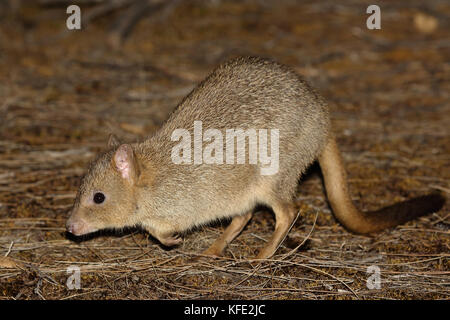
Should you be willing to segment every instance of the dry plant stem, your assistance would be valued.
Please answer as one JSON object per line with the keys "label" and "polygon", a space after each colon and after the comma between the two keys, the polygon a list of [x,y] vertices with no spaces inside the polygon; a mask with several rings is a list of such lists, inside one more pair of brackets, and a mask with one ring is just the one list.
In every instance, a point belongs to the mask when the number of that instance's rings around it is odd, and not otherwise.
{"label": "dry plant stem", "polygon": [[[281,259],[282,260],[283,260],[295,253],[299,248],[303,246],[310,237],[312,233],[314,230],[317,220],[317,218],[319,214],[319,213],[317,210],[313,225],[312,226],[309,232],[302,242],[289,252],[282,256]],[[300,210],[298,214],[299,216],[300,214]],[[294,223],[292,224],[295,224],[295,220]]]}

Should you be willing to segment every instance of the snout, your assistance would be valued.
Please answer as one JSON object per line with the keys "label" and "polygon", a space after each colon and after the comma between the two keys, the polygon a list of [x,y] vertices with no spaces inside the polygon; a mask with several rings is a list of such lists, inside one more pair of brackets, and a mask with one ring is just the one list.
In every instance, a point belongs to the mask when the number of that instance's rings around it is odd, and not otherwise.
{"label": "snout", "polygon": [[92,232],[89,228],[88,224],[82,219],[80,218],[71,218],[73,217],[69,218],[66,224],[66,230],[74,235],[79,236]]}

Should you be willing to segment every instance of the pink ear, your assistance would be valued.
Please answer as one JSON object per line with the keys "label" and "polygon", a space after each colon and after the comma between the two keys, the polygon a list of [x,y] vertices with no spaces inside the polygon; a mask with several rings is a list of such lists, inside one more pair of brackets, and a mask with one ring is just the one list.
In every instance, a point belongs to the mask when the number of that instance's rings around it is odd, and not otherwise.
{"label": "pink ear", "polygon": [[131,146],[130,146],[126,144],[122,144],[116,151],[114,155],[114,161],[116,168],[124,179],[129,179],[131,175],[132,165],[132,151]]}

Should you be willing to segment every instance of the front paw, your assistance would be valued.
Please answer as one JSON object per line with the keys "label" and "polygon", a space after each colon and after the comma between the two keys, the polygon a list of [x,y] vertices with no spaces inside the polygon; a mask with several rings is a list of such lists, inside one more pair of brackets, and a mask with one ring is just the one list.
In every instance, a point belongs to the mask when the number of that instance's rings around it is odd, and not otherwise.
{"label": "front paw", "polygon": [[178,234],[173,234],[169,236],[163,236],[158,238],[159,241],[165,246],[171,247],[179,244],[183,241],[182,237]]}

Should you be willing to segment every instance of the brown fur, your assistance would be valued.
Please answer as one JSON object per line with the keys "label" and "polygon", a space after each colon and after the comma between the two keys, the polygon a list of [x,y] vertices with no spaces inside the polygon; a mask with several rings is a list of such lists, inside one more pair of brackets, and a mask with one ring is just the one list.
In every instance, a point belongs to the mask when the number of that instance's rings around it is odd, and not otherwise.
{"label": "brown fur", "polygon": [[[95,161],[84,178],[71,215],[67,225],[69,230],[77,234],[82,234],[105,228],[120,228],[139,224],[164,244],[173,245],[182,241],[174,234],[226,217],[234,218],[225,232],[205,253],[219,256],[228,244],[236,237],[250,219],[255,206],[261,204],[272,208],[276,218],[276,226],[272,238],[257,258],[267,258],[272,256],[288,232],[297,214],[292,201],[300,176],[314,160],[319,159],[322,169],[329,199],[336,216],[349,230],[360,233],[372,232],[408,220],[408,212],[397,218],[375,214],[379,218],[373,218],[355,209],[348,194],[344,169],[331,131],[327,104],[296,73],[284,66],[269,60],[252,57],[245,57],[232,60],[220,66],[184,99],[160,130],[146,141],[129,145],[122,145],[114,138],[110,139],[110,149]],[[225,137],[225,129],[233,128],[280,129],[278,174],[266,176],[260,175],[258,165],[243,164],[201,165],[173,164],[170,151],[177,142],[172,142],[170,138],[173,131],[179,127],[193,132],[194,121],[203,121],[203,130],[210,128],[220,129]],[[124,178],[118,164],[129,160],[131,173],[128,178]],[[92,202],[93,194],[101,190],[106,196],[105,202],[99,205]],[[438,206],[429,206],[428,211],[438,210]]]}

